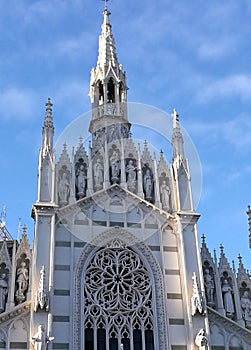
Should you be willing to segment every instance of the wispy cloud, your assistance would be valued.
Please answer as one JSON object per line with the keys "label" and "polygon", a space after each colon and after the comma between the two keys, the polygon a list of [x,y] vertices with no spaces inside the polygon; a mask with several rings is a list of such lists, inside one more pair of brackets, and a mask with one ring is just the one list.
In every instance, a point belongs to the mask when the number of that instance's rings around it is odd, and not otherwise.
{"label": "wispy cloud", "polygon": [[208,102],[213,99],[226,98],[231,97],[235,97],[243,99],[251,99],[251,75],[239,74],[232,75],[209,83],[201,87],[197,95],[198,101],[203,103]]}
{"label": "wispy cloud", "polygon": [[35,94],[31,91],[17,88],[18,87],[13,87],[0,92],[0,105],[2,106],[1,111],[1,119],[9,121],[9,120],[24,121],[31,119],[35,114],[35,104],[36,98]]}
{"label": "wispy cloud", "polygon": [[221,145],[223,141],[225,142],[239,152],[248,152],[251,147],[251,132],[250,134],[251,126],[251,115],[240,115],[233,119],[226,121],[212,122],[214,121],[204,121],[199,123],[197,122],[191,123],[190,128],[190,132],[196,135],[200,135],[200,139],[204,140],[206,143],[215,144]]}

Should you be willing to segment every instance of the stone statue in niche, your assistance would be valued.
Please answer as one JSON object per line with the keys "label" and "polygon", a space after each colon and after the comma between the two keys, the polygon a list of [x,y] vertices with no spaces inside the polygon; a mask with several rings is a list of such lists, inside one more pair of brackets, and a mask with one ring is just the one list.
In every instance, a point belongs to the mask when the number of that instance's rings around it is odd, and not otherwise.
{"label": "stone statue in niche", "polygon": [[70,185],[68,180],[67,177],[66,173],[64,172],[61,177],[59,181],[58,189],[59,203],[60,204],[64,205],[68,203],[68,198],[70,190]]}
{"label": "stone statue in niche", "polygon": [[241,305],[243,317],[244,321],[245,319],[245,324],[247,328],[251,328],[251,300],[250,300],[248,291],[244,291],[244,293],[242,297],[241,298],[240,303],[241,301]]}
{"label": "stone statue in niche", "polygon": [[204,329],[200,329],[197,335],[196,336],[195,340],[195,344],[198,346],[199,350],[205,350],[209,349],[208,345],[208,341],[205,330]]}
{"label": "stone statue in niche", "polygon": [[37,333],[32,337],[32,343],[35,350],[46,350],[47,348],[47,344],[54,340],[54,337],[48,337],[45,332],[44,327],[43,325],[40,325],[39,324]]}
{"label": "stone statue in niche", "polygon": [[207,300],[207,304],[210,306],[214,306],[214,290],[215,288],[213,279],[210,273],[209,269],[205,269],[204,277],[205,285],[206,294]]}
{"label": "stone statue in niche", "polygon": [[130,159],[127,164],[126,169],[127,177],[127,181],[128,189],[132,191],[134,191],[136,188],[136,169],[137,169],[134,165],[134,164],[133,160]]}
{"label": "stone statue in niche", "polygon": [[86,195],[87,179],[87,173],[86,164],[81,162],[77,168],[76,175],[76,180],[77,196],[78,198],[82,198]]}
{"label": "stone statue in niche", "polygon": [[113,151],[113,152],[110,158],[111,170],[111,182],[114,184],[119,182],[120,172],[120,162],[119,155],[117,151]]}
{"label": "stone statue in niche", "polygon": [[6,303],[6,297],[8,293],[8,286],[7,277],[5,273],[2,273],[2,274],[0,278],[0,313],[4,312],[5,311]]}
{"label": "stone statue in niche", "polygon": [[233,301],[232,293],[232,289],[227,279],[225,279],[223,280],[222,289],[224,306],[226,313],[226,317],[233,319],[235,311]]}
{"label": "stone statue in niche", "polygon": [[202,294],[199,288],[197,280],[197,277],[194,271],[192,278],[193,282],[193,293],[191,299],[192,316],[195,316],[197,312],[200,314],[205,314],[205,309],[204,300],[202,296]]}
{"label": "stone statue in niche", "polygon": [[95,164],[94,165],[93,169],[94,177],[94,186],[95,190],[99,190],[103,188],[103,171],[104,171],[101,159],[98,158]]}
{"label": "stone statue in niche", "polygon": [[151,170],[148,168],[146,168],[143,178],[143,186],[145,194],[145,199],[149,201],[152,201],[153,182],[153,178]]}
{"label": "stone statue in niche", "polygon": [[162,204],[162,208],[165,210],[169,210],[170,208],[170,189],[165,180],[164,179],[160,187],[161,199]]}
{"label": "stone statue in niche", "polygon": [[46,290],[45,281],[45,268],[43,265],[40,271],[40,277],[39,286],[35,296],[34,310],[35,312],[37,311],[39,307],[43,310],[44,308],[47,312],[49,309],[49,300],[48,291]]}
{"label": "stone statue in niche", "polygon": [[20,266],[17,270],[17,278],[16,283],[17,281],[17,288],[15,296],[16,296],[16,299],[19,304],[25,301],[26,298],[25,293],[27,291],[28,287],[28,283],[29,279],[28,270],[25,262],[21,262]]}

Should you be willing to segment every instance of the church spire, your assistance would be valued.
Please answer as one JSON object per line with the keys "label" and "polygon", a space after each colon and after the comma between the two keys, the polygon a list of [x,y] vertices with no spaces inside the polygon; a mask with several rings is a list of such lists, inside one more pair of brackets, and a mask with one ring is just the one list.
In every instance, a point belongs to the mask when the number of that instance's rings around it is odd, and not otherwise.
{"label": "church spire", "polygon": [[122,65],[118,63],[114,38],[112,32],[112,28],[109,17],[110,13],[106,6],[103,12],[103,23],[101,27],[101,33],[99,37],[99,46],[97,63],[96,68],[92,68],[90,84],[90,93],[89,93],[92,105],[92,119],[90,123],[89,130],[92,133],[93,149],[94,154],[96,148],[100,149],[101,144],[104,148],[104,138],[100,138],[100,134],[104,134],[103,128],[106,128],[105,133],[107,138],[106,142],[110,143],[116,139],[125,138],[129,138],[130,126],[127,115],[127,103],[126,105],[127,95],[126,75],[123,70]]}
{"label": "church spire", "polygon": [[109,63],[113,68],[117,68],[119,67],[118,62],[115,45],[114,38],[112,32],[112,27],[110,23],[109,17],[110,13],[107,7],[106,6],[103,12],[104,18],[103,23],[101,27],[101,34],[99,38],[99,52],[97,64],[97,68],[100,67],[105,70],[105,68],[109,66]]}

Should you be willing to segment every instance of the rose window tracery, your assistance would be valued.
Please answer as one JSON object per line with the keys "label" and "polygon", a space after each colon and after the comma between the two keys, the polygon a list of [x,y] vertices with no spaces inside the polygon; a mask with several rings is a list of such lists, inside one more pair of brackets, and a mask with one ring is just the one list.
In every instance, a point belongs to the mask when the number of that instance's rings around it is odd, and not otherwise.
{"label": "rose window tracery", "polygon": [[[121,343],[124,345],[124,350],[131,349],[131,350],[142,349],[143,341],[145,344],[144,349],[154,349],[153,344],[153,321],[152,298],[152,285],[150,276],[140,257],[130,248],[123,245],[123,243],[117,241],[111,243],[105,247],[98,250],[91,260],[85,271],[83,282],[84,286],[84,305],[85,349],[105,349],[114,350],[119,349]],[[103,340],[104,347],[97,345],[101,343],[100,336]],[[93,341],[95,337],[98,341]]]}

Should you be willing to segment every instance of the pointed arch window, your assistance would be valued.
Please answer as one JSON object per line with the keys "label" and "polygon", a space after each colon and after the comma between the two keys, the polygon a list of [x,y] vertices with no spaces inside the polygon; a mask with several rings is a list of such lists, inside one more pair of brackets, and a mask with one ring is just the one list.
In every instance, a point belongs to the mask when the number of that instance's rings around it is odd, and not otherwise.
{"label": "pointed arch window", "polygon": [[99,105],[102,105],[104,102],[104,92],[103,85],[101,81],[99,81],[98,86],[99,103]]}
{"label": "pointed arch window", "polygon": [[100,248],[93,257],[85,270],[83,278],[84,298],[84,323],[85,349],[92,350],[120,350],[123,343],[124,350],[154,350],[153,319],[152,281],[148,271],[140,257],[129,247],[125,246],[121,241],[116,240],[116,242],[111,242],[105,247]]}
{"label": "pointed arch window", "polygon": [[114,103],[115,101],[115,86],[114,82],[112,78],[110,78],[107,85],[107,102],[110,103]]}

